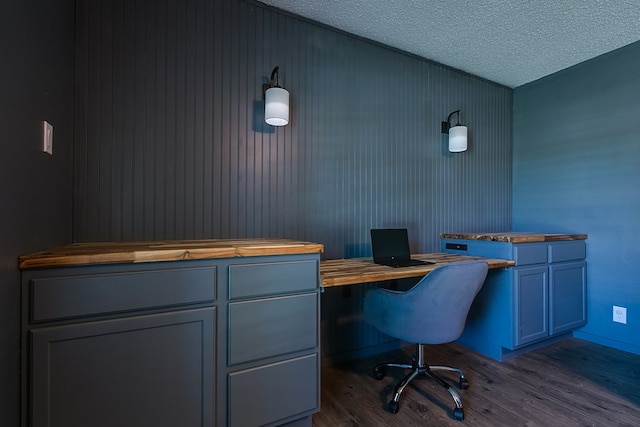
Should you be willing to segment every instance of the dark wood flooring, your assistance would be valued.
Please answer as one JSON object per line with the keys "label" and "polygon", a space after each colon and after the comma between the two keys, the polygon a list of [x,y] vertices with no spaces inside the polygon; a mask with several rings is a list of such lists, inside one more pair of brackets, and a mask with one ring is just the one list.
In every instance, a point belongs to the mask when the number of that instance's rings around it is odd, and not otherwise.
{"label": "dark wood flooring", "polygon": [[[424,378],[406,388],[401,398],[399,412],[393,415],[387,411],[387,405],[396,384],[406,373],[400,369],[388,369],[386,377],[379,381],[372,377],[372,368],[376,363],[386,361],[405,362],[414,350],[412,346],[392,352],[373,356],[345,364],[322,368],[321,411],[313,416],[313,427],[363,426],[514,426],[640,426],[640,356],[572,338],[530,352],[501,363],[485,357],[456,344],[429,347],[427,358],[430,364],[449,364],[463,369],[469,381],[469,389],[460,391],[465,409],[465,421],[456,421],[453,417],[454,403],[447,391],[431,380]],[[457,376],[451,375],[451,382],[457,385]]]}

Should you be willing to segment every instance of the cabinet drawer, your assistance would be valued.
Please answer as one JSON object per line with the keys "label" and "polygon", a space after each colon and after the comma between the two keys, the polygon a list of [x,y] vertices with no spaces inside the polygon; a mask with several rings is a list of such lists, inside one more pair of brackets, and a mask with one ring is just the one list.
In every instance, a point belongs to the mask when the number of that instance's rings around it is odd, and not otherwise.
{"label": "cabinet drawer", "polygon": [[318,262],[314,260],[302,261],[278,262],[254,264],[230,265],[229,270],[229,299],[259,296],[316,289],[318,285]]}
{"label": "cabinet drawer", "polygon": [[574,241],[570,242],[564,242],[551,244],[548,246],[549,260],[551,263],[585,259],[586,255],[586,245],[584,241]]}
{"label": "cabinet drawer", "polygon": [[228,359],[230,366],[250,361],[313,348],[317,346],[318,340],[318,294],[315,293],[238,302],[229,304]]}
{"label": "cabinet drawer", "polygon": [[315,353],[309,355],[272,364],[233,373],[229,375],[229,404],[228,425],[233,427],[258,426],[273,423],[283,419],[315,411],[319,405],[318,362],[318,357]]}
{"label": "cabinet drawer", "polygon": [[526,243],[524,244],[517,244],[513,246],[513,258],[517,265],[515,266],[547,263],[547,245],[544,243]]}
{"label": "cabinet drawer", "polygon": [[32,318],[33,322],[119,312],[213,301],[216,295],[216,266],[207,267],[128,272],[103,274],[35,278],[31,280]]}

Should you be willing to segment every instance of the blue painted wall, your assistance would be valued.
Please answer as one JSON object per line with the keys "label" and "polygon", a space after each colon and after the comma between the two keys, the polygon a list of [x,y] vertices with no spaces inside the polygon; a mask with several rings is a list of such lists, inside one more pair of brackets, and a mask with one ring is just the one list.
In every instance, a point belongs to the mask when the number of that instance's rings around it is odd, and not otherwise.
{"label": "blue painted wall", "polygon": [[[640,354],[640,211],[640,46],[639,42],[521,87],[514,91],[513,199],[513,226],[516,231],[550,231],[587,233],[588,291],[588,324],[575,335],[582,338]],[[628,323],[624,325],[612,322],[612,305],[627,306]]]}

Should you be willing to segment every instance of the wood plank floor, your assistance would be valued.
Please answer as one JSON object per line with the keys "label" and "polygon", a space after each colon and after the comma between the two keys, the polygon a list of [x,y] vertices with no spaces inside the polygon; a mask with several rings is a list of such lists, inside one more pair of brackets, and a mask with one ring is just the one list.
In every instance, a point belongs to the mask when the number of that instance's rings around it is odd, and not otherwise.
{"label": "wood plank floor", "polygon": [[[400,369],[388,369],[386,377],[379,381],[372,377],[372,367],[382,361],[406,362],[414,350],[413,345],[399,350],[339,365],[322,368],[321,411],[313,416],[313,427],[361,426],[502,426],[640,426],[640,356],[572,338],[522,355],[502,363],[490,359],[456,344],[429,347],[427,358],[431,364],[448,364],[462,368],[469,381],[469,389],[460,391],[465,409],[465,420],[461,422],[453,419],[453,401],[445,389],[428,379],[421,379],[406,388],[400,400],[400,411],[396,414],[387,413],[387,405],[396,384],[406,373]],[[452,383],[457,385],[457,377],[452,375]]]}

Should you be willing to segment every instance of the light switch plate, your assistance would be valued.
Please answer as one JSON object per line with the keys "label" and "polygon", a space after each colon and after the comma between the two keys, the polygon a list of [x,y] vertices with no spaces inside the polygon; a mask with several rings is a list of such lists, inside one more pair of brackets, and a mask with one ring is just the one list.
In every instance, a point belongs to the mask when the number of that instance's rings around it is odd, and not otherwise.
{"label": "light switch plate", "polygon": [[43,151],[51,155],[53,154],[53,125],[52,125],[46,121],[43,121]]}

